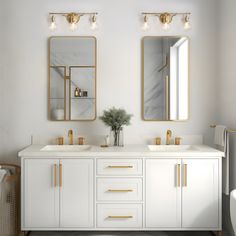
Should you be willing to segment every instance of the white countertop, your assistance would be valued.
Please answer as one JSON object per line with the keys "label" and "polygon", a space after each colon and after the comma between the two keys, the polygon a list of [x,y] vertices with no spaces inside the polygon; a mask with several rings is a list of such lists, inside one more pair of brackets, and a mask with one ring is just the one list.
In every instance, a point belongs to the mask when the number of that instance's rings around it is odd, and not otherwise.
{"label": "white countertop", "polygon": [[37,157],[46,158],[51,157],[49,158],[75,157],[79,158],[80,157],[123,157],[123,158],[128,157],[137,157],[135,158],[144,157],[176,157],[180,158],[185,157],[204,157],[208,158],[213,157],[223,157],[224,153],[218,150],[208,146],[204,145],[190,145],[194,147],[194,150],[169,151],[150,151],[147,145],[126,145],[123,147],[114,147],[102,148],[98,146],[91,146],[90,150],[80,151],[44,151],[40,150],[46,145],[31,145],[18,153],[18,157],[32,157],[30,158]]}

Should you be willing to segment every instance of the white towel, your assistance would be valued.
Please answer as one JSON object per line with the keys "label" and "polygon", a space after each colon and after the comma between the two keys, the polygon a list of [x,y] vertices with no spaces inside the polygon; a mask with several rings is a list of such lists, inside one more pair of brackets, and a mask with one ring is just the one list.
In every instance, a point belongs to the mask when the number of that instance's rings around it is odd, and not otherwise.
{"label": "white towel", "polygon": [[215,128],[215,137],[214,141],[216,145],[216,146],[219,150],[224,152],[225,153],[224,157],[226,157],[222,159],[222,190],[224,194],[228,195],[230,194],[229,185],[229,134],[227,130],[226,126],[218,125]]}

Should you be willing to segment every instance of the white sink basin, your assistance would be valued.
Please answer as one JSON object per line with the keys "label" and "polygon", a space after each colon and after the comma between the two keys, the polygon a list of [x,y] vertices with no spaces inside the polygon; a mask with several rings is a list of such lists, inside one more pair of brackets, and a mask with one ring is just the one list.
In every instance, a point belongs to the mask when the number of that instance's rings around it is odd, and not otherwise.
{"label": "white sink basin", "polygon": [[89,145],[47,145],[40,150],[41,151],[46,151],[63,152],[78,152],[87,151],[91,149],[91,146]]}
{"label": "white sink basin", "polygon": [[191,151],[195,151],[199,150],[195,147],[191,145],[148,145],[148,147],[150,151],[163,152],[174,152]]}

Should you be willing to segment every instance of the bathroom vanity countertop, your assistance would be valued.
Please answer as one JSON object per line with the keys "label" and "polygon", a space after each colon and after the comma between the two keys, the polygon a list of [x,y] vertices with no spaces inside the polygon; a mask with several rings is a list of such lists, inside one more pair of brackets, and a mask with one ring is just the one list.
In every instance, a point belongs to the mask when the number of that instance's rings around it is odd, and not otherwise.
{"label": "bathroom vanity countertop", "polygon": [[190,145],[194,149],[178,150],[173,150],[151,151],[147,145],[126,145],[123,147],[114,147],[102,148],[98,146],[92,146],[88,150],[78,151],[47,151],[41,151],[46,145],[31,145],[18,153],[18,157],[50,157],[50,158],[74,157],[124,157],[122,158],[129,157],[176,157],[182,158],[187,157],[204,157],[208,158],[213,157],[223,157],[224,153],[218,150],[208,146],[204,145]]}

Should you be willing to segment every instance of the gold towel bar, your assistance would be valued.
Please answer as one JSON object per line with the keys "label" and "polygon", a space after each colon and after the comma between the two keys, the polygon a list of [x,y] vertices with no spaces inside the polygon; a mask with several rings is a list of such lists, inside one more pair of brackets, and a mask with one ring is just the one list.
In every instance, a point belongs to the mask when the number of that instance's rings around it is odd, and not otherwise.
{"label": "gold towel bar", "polygon": [[[236,133],[236,130],[227,129],[227,131],[232,133]],[[215,125],[210,125],[211,128],[215,128],[217,126]]]}

